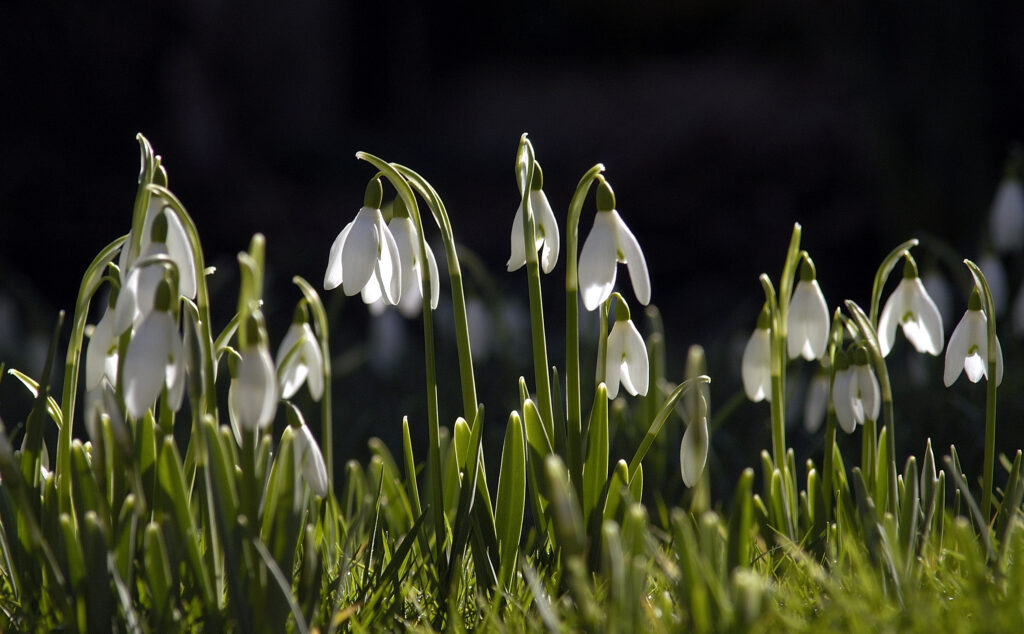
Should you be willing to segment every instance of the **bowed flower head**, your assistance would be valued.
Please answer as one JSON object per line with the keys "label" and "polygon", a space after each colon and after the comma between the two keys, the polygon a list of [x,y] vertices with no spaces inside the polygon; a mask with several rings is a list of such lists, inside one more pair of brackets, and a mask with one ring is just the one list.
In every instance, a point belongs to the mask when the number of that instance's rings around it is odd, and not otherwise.
{"label": "bowed flower head", "polygon": [[880,316],[878,329],[880,350],[883,356],[887,356],[893,347],[897,326],[901,326],[905,336],[918,352],[931,354],[937,356],[941,353],[944,337],[942,318],[936,305],[927,292],[918,274],[916,264],[909,258],[905,260],[903,278],[888,299]]}
{"label": "bowed flower head", "polygon": [[322,497],[327,496],[329,482],[325,463],[319,446],[303,419],[299,410],[292,405],[288,409],[288,417],[291,430],[293,434],[292,445],[295,452],[295,461],[296,469],[315,495]]}
{"label": "bowed flower head", "polygon": [[[399,301],[402,287],[400,259],[397,243],[384,221],[380,208],[382,189],[379,179],[374,179],[367,187],[364,204],[353,221],[340,232],[331,247],[324,282],[325,289],[330,290],[342,285],[346,295],[350,296],[362,292],[369,284],[376,284],[381,294],[372,300],[382,297],[387,304],[394,305]],[[364,302],[368,297],[364,293]]]}
{"label": "bowed flower head", "polygon": [[800,356],[809,361],[822,357],[825,351],[830,327],[828,308],[816,278],[814,264],[805,253],[800,270],[800,280],[797,284],[790,302],[787,318],[787,346],[789,358],[793,359]]}
{"label": "bowed flower head", "polygon": [[865,420],[877,421],[880,411],[881,401],[879,384],[870,365],[867,352],[863,347],[858,347],[854,353],[854,365],[850,379],[848,397],[855,421],[859,424],[864,424]]}
{"label": "bowed flower head", "polygon": [[299,304],[293,321],[279,347],[276,358],[276,364],[280,369],[280,380],[281,398],[289,399],[296,393],[303,382],[307,382],[310,394],[315,401],[319,401],[323,394],[323,359],[320,347],[306,319],[305,304]]}
{"label": "bowed flower head", "polygon": [[758,402],[764,400],[771,400],[770,341],[770,317],[767,305],[765,305],[758,318],[757,326],[748,341],[744,349],[741,365],[741,374],[745,393],[752,402]]}
{"label": "bowed flower head", "polygon": [[[977,383],[982,377],[991,380],[988,374],[988,360],[987,317],[983,311],[980,297],[976,287],[970,297],[967,311],[954,330],[946,349],[944,373],[944,382],[947,387],[951,386],[960,375],[961,371],[965,371],[970,381]],[[996,337],[996,383],[1000,385],[1003,375],[1003,359],[1000,342]]]}
{"label": "bowed flower head", "polygon": [[135,418],[139,418],[152,407],[163,388],[167,389],[167,403],[172,411],[177,411],[180,407],[184,393],[185,379],[185,367],[182,340],[170,312],[172,292],[170,283],[166,279],[157,287],[154,309],[146,316],[133,336],[125,354],[123,384],[125,404],[130,415]]}
{"label": "bowed flower head", "polygon": [[262,324],[262,315],[258,311],[251,314],[247,320],[248,335],[246,344],[241,348],[240,357],[232,369],[232,378],[229,388],[229,414],[238,429],[253,430],[269,426],[273,420],[277,403],[277,383],[274,366],[267,349],[266,334]]}
{"label": "bowed flower head", "polygon": [[531,189],[528,196],[524,196],[515,214],[510,238],[511,252],[507,265],[507,270],[512,273],[526,264],[526,255],[524,235],[524,205],[528,197],[535,223],[534,252],[542,249],[540,262],[544,273],[551,273],[558,258],[560,241],[558,226],[547,198],[542,189],[543,183],[543,174],[539,163],[535,162]]}
{"label": "bowed flower head", "polygon": [[634,396],[647,394],[649,383],[649,367],[646,346],[643,339],[630,318],[629,311],[624,301],[618,298],[615,311],[615,323],[607,338],[605,376],[608,396],[610,400],[617,396],[620,382],[627,392]]}
{"label": "bowed flower head", "polygon": [[615,284],[617,263],[621,262],[627,265],[636,298],[643,306],[650,302],[650,281],[646,262],[637,240],[616,211],[614,194],[606,181],[600,179],[597,194],[597,212],[592,229],[583,246],[578,267],[578,282],[585,308],[592,312],[609,297]]}
{"label": "bowed flower head", "polygon": [[[423,287],[419,235],[413,222],[410,218],[403,199],[399,197],[393,202],[394,216],[388,226],[397,244],[403,285],[398,307],[404,316],[408,318],[414,317],[420,312],[423,299],[427,293]],[[436,309],[439,301],[440,279],[436,259],[428,242],[425,249],[430,281],[429,295],[431,309]],[[368,298],[364,294],[364,302]]]}
{"label": "bowed flower head", "polygon": [[851,434],[855,431],[857,422],[854,413],[852,402],[849,397],[851,384],[853,376],[853,372],[848,355],[841,347],[837,347],[835,353],[835,373],[832,388],[832,404],[840,427],[846,434]]}

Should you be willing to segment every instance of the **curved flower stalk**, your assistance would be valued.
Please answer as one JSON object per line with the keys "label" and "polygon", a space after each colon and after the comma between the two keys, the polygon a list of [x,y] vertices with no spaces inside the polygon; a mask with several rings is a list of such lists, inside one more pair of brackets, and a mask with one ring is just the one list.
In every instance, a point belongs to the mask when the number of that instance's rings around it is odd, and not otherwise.
{"label": "curved flower stalk", "polygon": [[765,400],[771,401],[772,396],[771,383],[770,350],[770,321],[768,305],[765,305],[758,318],[757,326],[748,341],[744,349],[741,365],[741,375],[745,393],[751,402],[758,402]]}
{"label": "curved flower stalk", "polygon": [[993,245],[999,253],[1005,253],[1019,251],[1024,247],[1024,187],[1013,173],[1011,168],[998,187],[990,209],[990,234]]}
{"label": "curved flower stalk", "polygon": [[382,185],[376,177],[367,186],[363,207],[358,212],[355,219],[346,225],[332,244],[324,280],[324,290],[331,290],[341,285],[346,295],[351,296],[362,292],[364,303],[373,303],[382,297],[387,304],[396,305],[400,299],[402,284],[398,247],[392,234],[385,224],[380,208],[382,197]]}
{"label": "curved flower stalk", "polygon": [[295,460],[296,476],[300,475],[315,495],[322,498],[327,496],[329,485],[329,480],[324,460],[318,444],[304,420],[299,409],[290,403],[287,409],[289,424],[293,432],[292,447],[295,453]]}
{"label": "curved flower stalk", "polygon": [[809,361],[820,358],[825,354],[830,325],[829,311],[819,285],[816,280],[816,272],[812,261],[808,255],[804,252],[800,270],[800,280],[796,286],[791,299],[787,316],[787,349],[790,360],[800,356]]}
{"label": "curved flower stalk", "polygon": [[926,353],[937,356],[941,353],[944,339],[942,316],[918,275],[918,268],[908,253],[905,257],[903,277],[897,287],[890,296],[883,309],[878,324],[879,344],[882,355],[887,357],[893,346],[897,327],[902,327],[903,334],[919,353]]}
{"label": "curved flower stalk", "polygon": [[605,380],[609,401],[617,396],[620,383],[627,392],[634,396],[647,394],[649,385],[649,366],[646,346],[642,337],[631,320],[629,310],[621,296],[616,293],[615,322],[607,339],[605,374]]}
{"label": "curved flower stalk", "polygon": [[303,299],[297,307],[291,324],[278,349],[275,361],[277,368],[282,399],[291,399],[303,383],[307,383],[311,397],[316,401],[320,401],[324,393],[323,370],[323,357],[316,338],[308,322],[307,310]]}
{"label": "curved flower stalk", "polygon": [[165,280],[157,287],[154,308],[145,318],[133,336],[125,354],[123,384],[124,397],[127,410],[132,417],[139,418],[153,406],[161,391],[166,388],[166,403],[173,412],[180,408],[185,386],[185,366],[182,340],[170,312],[172,308],[172,292],[170,283]]}
{"label": "curved flower stalk", "polygon": [[[550,273],[556,264],[559,253],[560,241],[558,225],[548,200],[543,190],[543,174],[539,162],[535,161],[533,179],[530,187],[529,203],[535,217],[535,237],[534,252],[541,251],[540,264],[545,274]],[[510,239],[510,257],[507,263],[507,269],[510,273],[526,265],[525,230],[523,221],[525,197],[517,209],[513,222]]]}
{"label": "curved flower stalk", "polygon": [[250,431],[265,428],[273,421],[277,403],[277,382],[273,362],[267,349],[266,333],[262,325],[262,314],[258,311],[252,311],[246,322],[247,336],[241,347],[237,361],[232,364],[234,357],[229,357],[232,378],[229,389],[229,412],[240,431]]}
{"label": "curved flower stalk", "polygon": [[[977,383],[983,377],[990,380],[989,373],[990,362],[987,338],[987,319],[982,307],[982,303],[979,292],[975,288],[969,298],[968,309],[952,333],[946,350],[944,372],[944,383],[949,388],[964,371],[971,383]],[[995,376],[996,386],[1001,383],[1003,375],[1003,357],[1000,343],[996,337],[995,358]]]}
{"label": "curved flower stalk", "polygon": [[[420,239],[415,226],[401,197],[397,197],[393,203],[394,216],[388,225],[398,247],[402,284],[401,296],[397,305],[400,312],[407,318],[412,318],[421,312],[423,299],[427,294],[423,284],[422,262],[419,256]],[[440,293],[440,279],[436,258],[428,243],[425,243],[426,258],[429,269],[429,297],[431,310],[435,310],[438,305]]]}
{"label": "curved flower stalk", "polygon": [[651,289],[647,264],[638,242],[617,212],[614,193],[605,179],[599,176],[596,201],[598,210],[590,233],[584,243],[580,256],[578,268],[579,283],[585,308],[592,312],[609,297],[614,287],[618,263],[626,263],[636,298],[643,306],[650,302]]}

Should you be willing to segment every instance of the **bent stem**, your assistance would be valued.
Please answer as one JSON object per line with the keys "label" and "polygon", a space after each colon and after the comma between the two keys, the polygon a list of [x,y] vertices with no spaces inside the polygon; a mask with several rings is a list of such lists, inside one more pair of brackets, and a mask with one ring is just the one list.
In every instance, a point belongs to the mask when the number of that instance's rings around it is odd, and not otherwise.
{"label": "bent stem", "polygon": [[994,459],[995,447],[997,391],[998,384],[997,373],[997,353],[998,347],[994,303],[986,278],[978,266],[971,260],[965,258],[964,263],[970,271],[981,296],[984,311],[986,315],[987,355],[986,410],[985,443],[983,470],[983,484],[981,510],[986,523],[990,518],[994,472]]}

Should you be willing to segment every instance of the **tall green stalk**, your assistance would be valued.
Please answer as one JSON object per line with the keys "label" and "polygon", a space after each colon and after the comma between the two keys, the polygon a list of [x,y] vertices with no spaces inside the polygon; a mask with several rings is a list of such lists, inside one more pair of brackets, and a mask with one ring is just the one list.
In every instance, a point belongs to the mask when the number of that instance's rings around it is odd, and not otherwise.
{"label": "tall green stalk", "polygon": [[985,446],[984,452],[981,512],[985,521],[989,521],[991,516],[992,494],[994,475],[994,465],[998,376],[997,371],[997,354],[998,346],[994,302],[986,279],[980,268],[968,258],[963,261],[969,269],[980,294],[984,311],[987,318],[986,324],[987,362]]}

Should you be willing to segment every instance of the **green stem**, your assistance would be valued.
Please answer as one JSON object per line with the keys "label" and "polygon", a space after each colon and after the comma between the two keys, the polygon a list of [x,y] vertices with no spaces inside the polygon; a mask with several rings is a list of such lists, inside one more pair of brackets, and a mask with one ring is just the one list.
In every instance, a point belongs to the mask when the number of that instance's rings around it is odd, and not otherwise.
{"label": "green stem", "polygon": [[891,272],[899,260],[904,254],[908,254],[909,249],[915,246],[920,242],[916,239],[911,239],[894,248],[883,260],[876,273],[873,283],[869,315],[871,324],[877,329],[879,306],[881,293],[888,278]]}
{"label": "green stem", "polygon": [[334,468],[332,430],[333,417],[332,412],[332,377],[327,315],[325,308],[317,292],[305,279],[297,275],[291,279],[300,289],[311,311],[321,351],[324,392],[321,401],[321,441],[323,445],[325,464],[328,475],[329,487],[334,488]]}
{"label": "green stem", "polygon": [[843,345],[843,325],[841,308],[837,307],[834,311],[828,353],[828,395],[826,413],[826,427],[822,474],[823,514],[826,524],[832,520],[833,490],[833,455],[835,450],[836,422],[833,393],[836,369],[835,351]]}
{"label": "green stem", "polygon": [[784,355],[785,340],[779,336],[779,309],[773,285],[766,274],[762,274],[759,278],[764,291],[771,321],[770,354],[771,400],[770,404],[772,439],[772,456],[775,467],[785,471],[786,458],[784,398],[784,387],[781,367],[785,364]]}
{"label": "green stem", "polygon": [[986,428],[983,470],[983,483],[981,511],[986,522],[990,519],[994,473],[997,391],[998,384],[997,365],[997,356],[998,346],[994,302],[986,278],[978,266],[970,260],[965,259],[964,263],[970,271],[981,297],[986,319],[986,339],[988,358],[986,394]]}

